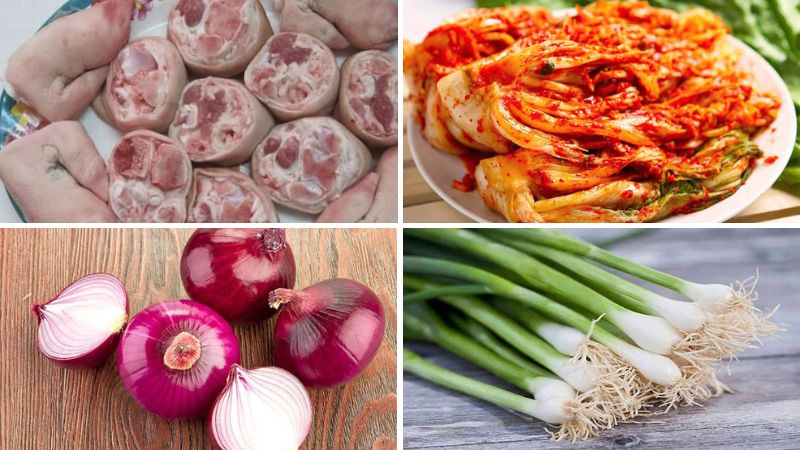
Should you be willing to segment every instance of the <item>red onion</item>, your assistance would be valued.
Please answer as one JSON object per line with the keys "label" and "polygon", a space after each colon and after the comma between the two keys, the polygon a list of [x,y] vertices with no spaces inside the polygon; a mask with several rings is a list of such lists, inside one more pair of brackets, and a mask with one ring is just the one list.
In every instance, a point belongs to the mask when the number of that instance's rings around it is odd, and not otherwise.
{"label": "red onion", "polygon": [[128,302],[126,291],[121,282],[111,274],[97,273],[80,278],[44,304],[35,304],[30,307],[38,320],[37,344],[41,352],[49,359],[68,366],[96,367],[104,363],[112,353],[117,339],[127,320]]}
{"label": "red onion", "polygon": [[331,387],[345,383],[359,374],[373,358],[382,340],[384,332],[384,314],[380,302],[375,293],[363,284],[348,279],[333,279],[318,283],[301,290],[277,289],[270,296],[270,306],[284,305],[276,323],[274,349],[277,365],[295,374],[305,385]]}
{"label": "red onion", "polygon": [[133,397],[148,411],[165,418],[192,418],[205,416],[217,395],[223,388],[230,367],[241,360],[238,341],[230,325],[217,313],[207,306],[188,300],[173,300],[151,305],[134,316],[120,340],[117,362],[119,372],[124,385]]}
{"label": "red onion", "polygon": [[233,449],[297,449],[308,435],[313,415],[309,395],[299,380],[289,372],[276,367],[267,367],[249,370],[234,364],[229,375],[227,384],[216,400],[209,416],[209,426],[210,432],[218,447],[224,450]]}
{"label": "red onion", "polygon": [[185,247],[181,261],[181,276],[187,292],[192,299],[212,307],[228,320],[237,321],[261,320],[276,312],[270,309],[267,301],[269,293],[277,288],[290,288],[294,286],[296,269],[292,251],[285,238],[285,231],[281,229],[199,229],[191,236]]}

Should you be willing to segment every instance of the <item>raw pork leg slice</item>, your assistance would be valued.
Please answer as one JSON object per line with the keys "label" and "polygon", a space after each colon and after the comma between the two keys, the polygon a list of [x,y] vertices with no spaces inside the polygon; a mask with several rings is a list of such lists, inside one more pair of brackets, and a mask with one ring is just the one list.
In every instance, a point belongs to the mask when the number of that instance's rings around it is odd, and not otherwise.
{"label": "raw pork leg slice", "polygon": [[170,137],[180,142],[192,161],[214,163],[227,166],[239,164],[251,158],[255,148],[275,124],[274,120],[264,106],[238,81],[209,77],[191,82],[184,89],[177,112],[169,130]]}
{"label": "raw pork leg slice", "polygon": [[113,126],[125,132],[140,129],[147,129],[160,132],[166,131],[175,115],[181,93],[187,82],[187,75],[185,66],[178,50],[168,40],[158,37],[146,37],[130,43],[122,49],[110,66],[102,99],[104,114],[99,114]]}
{"label": "raw pork leg slice", "polygon": [[384,152],[379,161],[376,170],[380,177],[380,181],[371,207],[369,211],[361,222],[376,223],[398,223],[398,181],[397,177],[398,169],[398,151],[397,147],[392,147]]}
{"label": "raw pork leg slice", "polygon": [[233,169],[219,168],[199,168],[194,170],[193,180],[189,200],[188,222],[199,223],[256,223],[277,222],[277,216],[268,192],[263,186],[258,186],[252,179]]}
{"label": "raw pork leg slice", "polygon": [[104,2],[56,20],[42,29],[13,53],[9,60],[5,75],[7,83],[12,89],[14,97],[32,106],[46,119],[51,122],[75,119],[88,107],[98,94],[106,78],[108,64],[113,60],[129,39],[133,0],[108,0]]}
{"label": "raw pork leg slice", "polygon": [[33,222],[65,223],[74,222],[116,222],[115,217],[106,203],[108,190],[108,175],[103,161],[92,141],[80,123],[70,121],[54,123],[30,135],[11,142],[0,154],[0,176],[12,198],[16,201],[27,220]]}
{"label": "raw pork leg slice", "polygon": [[180,223],[186,220],[186,203],[191,181],[191,163],[179,143],[165,136],[146,130],[132,131],[123,136],[120,142],[114,149],[109,160],[110,186],[109,201],[112,209],[119,220],[123,222],[160,223]]}
{"label": "raw pork leg slice", "polygon": [[304,117],[330,114],[333,109],[339,87],[339,73],[334,54],[318,39],[303,33],[280,33],[271,37],[263,48],[246,69],[244,79],[246,85],[270,110],[280,121],[288,121]]}
{"label": "raw pork leg slice", "polygon": [[369,50],[355,54],[348,58],[342,68],[338,103],[335,117],[367,145],[374,148],[384,148],[397,144],[398,92],[398,79],[395,59],[387,51]]}
{"label": "raw pork leg slice", "polygon": [[396,0],[276,0],[276,8],[280,13],[281,27],[282,31],[304,32],[315,36],[333,49],[342,49],[352,46],[362,49],[386,49],[397,43],[398,29],[398,9]]}
{"label": "raw pork leg slice", "polygon": [[327,206],[317,219],[317,223],[355,223],[361,220],[365,216],[372,205],[377,187],[379,182],[380,176],[375,173],[370,173],[355,185],[346,191],[336,200]]}
{"label": "raw pork leg slice", "polygon": [[170,12],[168,23],[167,37],[179,50],[186,64],[193,73],[206,76],[231,77],[241,74],[273,32],[260,0],[180,0]]}
{"label": "raw pork leg slice", "polygon": [[330,117],[311,117],[276,126],[256,149],[251,166],[254,180],[268,189],[274,201],[291,208],[313,214],[319,213],[351,186],[355,184],[368,173],[371,163],[371,155],[368,149],[342,125]]}

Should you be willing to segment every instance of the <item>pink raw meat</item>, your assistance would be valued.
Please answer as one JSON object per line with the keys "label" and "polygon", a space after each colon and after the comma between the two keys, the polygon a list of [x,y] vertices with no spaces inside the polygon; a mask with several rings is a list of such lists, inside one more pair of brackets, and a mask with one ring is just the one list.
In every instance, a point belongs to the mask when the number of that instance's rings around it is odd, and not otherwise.
{"label": "pink raw meat", "polygon": [[333,108],[339,86],[339,72],[334,55],[328,47],[314,37],[300,33],[280,33],[271,37],[264,47],[246,69],[244,78],[246,86],[263,102],[279,120],[288,121],[303,117],[329,114]]}
{"label": "pink raw meat", "polygon": [[339,95],[335,117],[367,145],[374,148],[384,148],[397,144],[398,92],[398,79],[395,59],[387,52],[376,50],[369,50],[355,54],[348,58],[342,68]]}
{"label": "pink raw meat", "polygon": [[219,168],[199,168],[194,170],[192,188],[189,198],[188,222],[201,223],[256,223],[277,222],[277,216],[272,202],[266,189],[262,186],[258,186],[252,179],[233,169]]}
{"label": "pink raw meat", "polygon": [[379,175],[373,172],[364,177],[361,181],[346,191],[336,200],[327,206],[317,219],[317,223],[354,223],[359,221],[365,216],[372,205],[377,187],[380,179]]}
{"label": "pink raw meat", "polygon": [[49,121],[53,122],[77,118],[96,97],[106,78],[108,64],[114,59],[129,39],[133,0],[107,0],[92,7],[58,19],[42,29],[15,51],[9,60],[5,75],[7,83],[12,89],[14,97],[30,105]]}
{"label": "pink raw meat", "polygon": [[398,10],[396,0],[275,0],[275,5],[280,14],[282,31],[290,31],[307,33],[317,37],[333,49],[343,49],[352,46],[363,49],[386,49],[397,43],[398,31]]}
{"label": "pink raw meat", "polygon": [[155,222],[159,223],[184,222],[186,217],[186,203],[191,181],[191,163],[179,143],[165,136],[146,130],[132,131],[123,136],[120,142],[114,149],[109,160],[110,184],[110,204],[118,219],[123,222]]}
{"label": "pink raw meat", "polygon": [[238,81],[209,77],[191,82],[185,87],[175,118],[169,129],[169,136],[181,143],[192,161],[199,162],[212,162],[222,165],[235,165],[250,159],[257,145],[275,124],[274,120],[264,106]]}
{"label": "pink raw meat", "polygon": [[224,77],[232,77],[241,73],[272,34],[272,30],[260,0],[180,0],[172,10],[169,16],[167,37],[178,49],[188,67],[197,74]]}
{"label": "pink raw meat", "polygon": [[185,66],[178,50],[168,40],[157,37],[146,37],[127,44],[111,64],[100,104],[103,110],[97,113],[113,126],[123,131],[130,131],[138,129],[148,129],[160,132],[166,131],[175,114],[181,93],[188,80]]}
{"label": "pink raw meat", "polygon": [[274,201],[300,211],[316,214],[322,211],[348,188],[356,183],[368,173],[371,162],[371,155],[366,147],[342,125],[330,117],[311,117],[276,126],[256,149],[251,166],[254,180],[268,189]]}
{"label": "pink raw meat", "polygon": [[397,147],[393,147],[386,150],[379,160],[376,170],[380,177],[380,181],[371,207],[361,222],[376,223],[398,223],[398,152]]}
{"label": "pink raw meat", "polygon": [[116,222],[115,218],[107,204],[108,176],[104,163],[95,146],[80,123],[70,121],[54,123],[30,135],[11,142],[0,154],[0,176],[7,190],[17,203],[28,221],[35,222]]}

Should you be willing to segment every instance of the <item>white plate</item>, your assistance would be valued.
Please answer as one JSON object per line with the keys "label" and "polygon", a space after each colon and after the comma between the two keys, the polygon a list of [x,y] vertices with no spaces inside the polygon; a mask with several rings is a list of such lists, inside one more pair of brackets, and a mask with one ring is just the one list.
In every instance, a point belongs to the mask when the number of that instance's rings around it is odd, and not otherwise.
{"label": "white plate", "polygon": [[[178,0],[141,2],[147,5],[146,11],[132,21],[131,32],[131,40],[146,36],[155,36],[166,37],[168,15],[173,6]],[[79,118],[96,145],[101,156],[107,161],[115,145],[120,141],[122,133],[101,120],[91,107]],[[281,223],[302,222],[314,222],[317,216],[296,211],[276,204],[276,209]],[[3,105],[4,110],[0,126],[3,135],[8,132],[19,134],[26,134],[32,131],[21,126],[19,118],[15,118],[8,110],[8,105]],[[2,201],[0,205],[0,222],[18,222],[24,219],[9,201]],[[274,0],[261,0],[263,4],[271,25],[275,33],[280,32],[279,16],[274,7]],[[85,8],[92,3],[88,0],[68,0],[65,4],[53,13],[62,14]],[[353,51],[340,51],[335,53],[340,66]],[[244,164],[241,168],[242,172],[249,174],[249,164]],[[397,57],[397,46],[388,51]],[[0,152],[4,144],[0,141]],[[377,156],[373,164],[377,163]]]}
{"label": "white plate", "polygon": [[[743,52],[738,65],[752,74],[756,84],[760,89],[776,93],[782,102],[776,120],[753,140],[764,152],[764,156],[778,158],[771,165],[762,161],[756,166],[745,183],[735,194],[701,211],[684,215],[674,215],[662,221],[672,223],[702,223],[721,222],[731,218],[757,199],[773,185],[784,169],[792,152],[797,133],[797,118],[793,102],[787,87],[776,71],[756,52],[737,39],[729,37]],[[506,222],[504,217],[485,205],[477,190],[467,193],[451,188],[452,181],[461,179],[466,172],[461,160],[456,156],[435,149],[423,138],[421,130],[411,114],[406,120],[409,144],[413,160],[425,180],[440,197],[462,214],[478,222]],[[414,14],[426,14],[423,10]],[[446,15],[438,17],[444,19]]]}

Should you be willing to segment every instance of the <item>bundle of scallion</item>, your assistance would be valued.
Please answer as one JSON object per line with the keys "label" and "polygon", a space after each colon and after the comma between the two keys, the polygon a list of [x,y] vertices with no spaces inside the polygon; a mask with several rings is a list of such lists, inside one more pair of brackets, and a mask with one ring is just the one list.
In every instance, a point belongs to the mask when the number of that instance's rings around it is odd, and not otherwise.
{"label": "bundle of scallion", "polygon": [[[681,404],[690,405],[720,394],[727,388],[716,379],[716,368],[759,341],[760,337],[776,333],[779,328],[768,320],[774,311],[766,315],[752,304],[756,297],[752,286],[699,285],[639,264],[561,232],[537,229],[406,229],[404,264],[404,328],[406,338],[433,343],[472,362],[533,395],[533,399],[478,382],[434,366],[413,354],[403,369],[448,387],[533,416],[560,428],[551,434],[556,439],[580,440],[641,414],[661,413]],[[691,301],[670,299],[607,271],[595,262],[680,293]]]}

